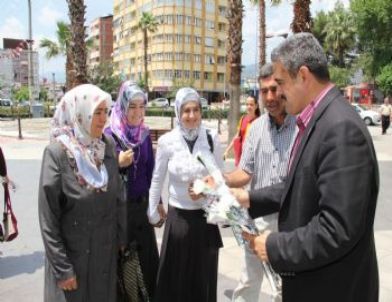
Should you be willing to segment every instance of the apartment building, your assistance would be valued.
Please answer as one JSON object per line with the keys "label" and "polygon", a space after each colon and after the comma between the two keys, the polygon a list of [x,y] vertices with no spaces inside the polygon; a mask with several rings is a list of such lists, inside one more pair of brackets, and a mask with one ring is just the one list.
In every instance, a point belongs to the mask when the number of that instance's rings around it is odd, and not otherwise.
{"label": "apartment building", "polygon": [[137,26],[143,12],[151,12],[159,23],[157,31],[153,33],[148,33],[148,57],[149,87],[152,93],[151,97],[166,96],[179,86],[191,85],[211,102],[219,100],[226,90],[227,75],[226,53],[225,42],[227,38],[228,22],[226,16],[227,0],[208,1],[204,0],[114,0],[114,15],[113,20],[114,42],[113,59],[116,72],[126,78],[137,81],[143,79],[144,71],[143,59],[144,55],[143,34]]}
{"label": "apartment building", "polygon": [[[18,47],[18,45],[25,45],[25,40],[3,38],[3,43],[4,49],[0,49],[0,74],[1,94],[4,96],[10,97],[12,87],[28,86],[29,83],[28,60],[29,51],[27,50],[27,46],[22,47]],[[39,93],[39,68],[38,51],[32,51],[32,80],[31,78],[32,95],[33,99],[38,99]]]}
{"label": "apartment building", "polygon": [[113,43],[113,27],[112,29],[113,15],[107,15],[109,16],[100,17],[91,22],[89,29],[89,39],[92,39],[93,44],[88,54],[88,65],[91,69],[102,63],[108,62],[112,63]]}

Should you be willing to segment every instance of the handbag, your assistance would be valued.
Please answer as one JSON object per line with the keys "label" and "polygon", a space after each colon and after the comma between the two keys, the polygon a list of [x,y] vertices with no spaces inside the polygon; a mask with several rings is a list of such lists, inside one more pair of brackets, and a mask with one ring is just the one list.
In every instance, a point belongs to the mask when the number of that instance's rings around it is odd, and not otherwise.
{"label": "handbag", "polygon": [[3,183],[4,191],[4,202],[3,223],[3,227],[1,231],[0,232],[0,240],[4,242],[7,241],[11,241],[16,238],[18,234],[17,221],[16,217],[12,209],[10,196],[9,192],[8,183]]}
{"label": "handbag", "polygon": [[137,249],[137,244],[134,240],[128,246],[122,254],[121,252],[118,261],[117,278],[118,276],[118,295],[117,302],[150,302],[149,296],[144,280]]}

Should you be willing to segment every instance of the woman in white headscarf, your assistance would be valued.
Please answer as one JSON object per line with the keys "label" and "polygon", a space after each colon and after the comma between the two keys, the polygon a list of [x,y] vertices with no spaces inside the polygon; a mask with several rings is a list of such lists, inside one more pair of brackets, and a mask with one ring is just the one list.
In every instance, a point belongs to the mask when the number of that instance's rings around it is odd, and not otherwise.
{"label": "woman in white headscarf", "polygon": [[201,178],[209,173],[197,160],[195,155],[199,152],[214,158],[219,169],[223,167],[221,148],[217,134],[205,128],[201,123],[202,115],[201,101],[197,92],[191,88],[181,88],[177,93],[175,103],[175,110],[177,127],[159,138],[153,177],[150,190],[148,215],[151,224],[159,225],[163,222],[159,214],[158,206],[166,174],[168,173],[169,181],[168,213],[161,250],[157,284],[155,295],[156,301],[186,302],[215,302],[216,298],[218,263],[218,253],[222,243],[220,233],[216,225],[207,224],[204,212],[201,208],[203,197],[189,193],[190,184],[197,178]]}
{"label": "woman in white headscarf", "polygon": [[57,107],[52,123],[50,144],[45,149],[42,163],[39,190],[39,215],[40,227],[46,253],[45,270],[45,283],[44,302],[99,301],[116,301],[116,269],[118,248],[125,243],[124,227],[125,219],[124,202],[119,198],[120,185],[118,171],[118,163],[112,139],[102,134],[106,124],[108,111],[111,105],[111,96],[94,85],[85,84],[76,87],[65,94]]}

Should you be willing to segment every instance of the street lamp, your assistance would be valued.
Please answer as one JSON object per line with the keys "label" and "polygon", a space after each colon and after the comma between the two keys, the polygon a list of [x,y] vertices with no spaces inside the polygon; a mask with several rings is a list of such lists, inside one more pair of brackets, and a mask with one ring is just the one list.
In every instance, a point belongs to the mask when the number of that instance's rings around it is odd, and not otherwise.
{"label": "street lamp", "polygon": [[27,43],[28,41],[28,85],[29,89],[30,109],[30,113],[32,113],[32,104],[33,100],[32,85],[33,80],[32,55],[32,42],[33,44],[32,35],[32,26],[31,5],[31,0],[28,0],[28,25],[29,37]]}

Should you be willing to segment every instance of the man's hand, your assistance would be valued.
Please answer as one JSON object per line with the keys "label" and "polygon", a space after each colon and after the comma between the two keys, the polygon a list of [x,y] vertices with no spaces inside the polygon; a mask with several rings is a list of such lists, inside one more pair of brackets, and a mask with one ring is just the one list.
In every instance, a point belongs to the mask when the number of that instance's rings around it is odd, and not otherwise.
{"label": "man's hand", "polygon": [[119,166],[122,168],[126,167],[132,164],[133,161],[134,153],[132,149],[130,149],[126,151],[120,151],[119,156]]}
{"label": "man's hand", "polygon": [[72,277],[70,278],[65,280],[59,281],[58,280],[58,284],[57,282],[58,287],[65,291],[75,290],[79,287],[78,286],[77,282],[76,277]]}
{"label": "man's hand", "polygon": [[269,261],[266,248],[266,242],[268,237],[271,232],[269,231],[265,231],[260,235],[258,236],[250,234],[246,232],[243,232],[242,235],[245,240],[248,241],[250,249],[253,250],[257,257],[263,261]]}
{"label": "man's hand", "polygon": [[244,208],[248,208],[250,207],[249,192],[243,189],[237,188],[231,188],[230,191],[231,193]]}

